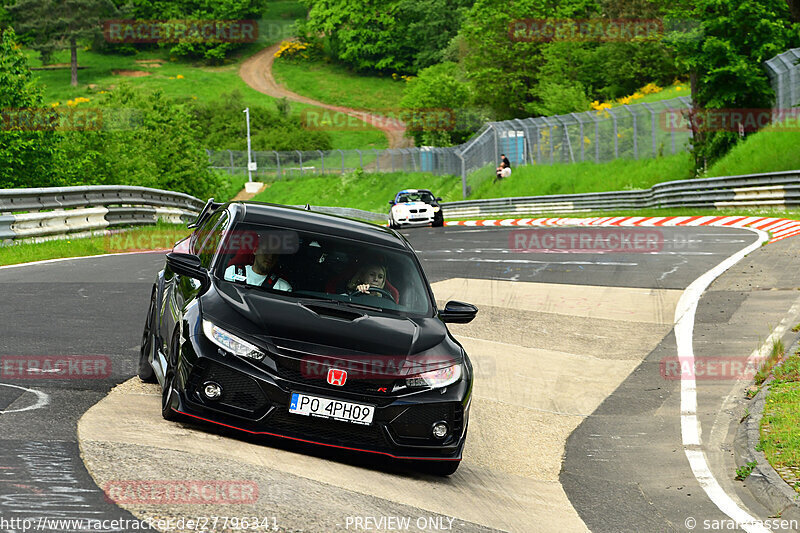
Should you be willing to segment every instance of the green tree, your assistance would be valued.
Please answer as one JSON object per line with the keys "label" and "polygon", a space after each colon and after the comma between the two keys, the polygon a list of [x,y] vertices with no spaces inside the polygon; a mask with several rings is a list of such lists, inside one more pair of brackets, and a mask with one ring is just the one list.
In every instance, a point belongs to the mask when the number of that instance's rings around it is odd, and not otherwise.
{"label": "green tree", "polygon": [[459,34],[467,50],[463,55],[463,65],[475,88],[476,104],[488,106],[498,114],[498,118],[513,118],[530,116],[529,104],[535,101],[538,92],[530,92],[539,82],[539,71],[546,62],[543,53],[547,44],[527,39],[525,34],[514,31],[515,24],[526,19],[565,18],[588,18],[598,10],[593,0],[573,0],[562,3],[556,3],[545,0],[515,0],[505,3],[498,3],[492,0],[477,0],[466,15]]}
{"label": "green tree", "polygon": [[12,29],[8,29],[2,32],[0,43],[0,128],[0,188],[27,187],[40,187],[60,184],[55,170],[58,152],[54,131],[32,131],[30,118],[37,118],[39,123],[45,122],[52,112],[42,108],[42,92],[33,78],[25,56]]}
{"label": "green tree", "polygon": [[460,27],[462,16],[474,0],[301,0],[309,9],[308,19],[301,27],[309,38],[323,33],[327,52],[336,59],[358,70],[414,73],[441,60],[441,54]]}
{"label": "green tree", "polygon": [[17,0],[15,4],[6,7],[12,17],[15,29],[30,38],[30,47],[40,52],[43,62],[48,62],[54,50],[69,48],[71,57],[71,86],[78,86],[77,67],[77,50],[78,42],[94,39],[101,30],[103,19],[109,17],[117,11],[111,0]]}
{"label": "green tree", "polygon": [[123,84],[112,92],[101,102],[103,114],[102,126],[99,130],[66,132],[62,136],[61,145],[70,164],[64,169],[65,179],[70,185],[109,184],[138,185],[183,192],[202,198],[211,197],[221,184],[219,178],[208,170],[208,158],[201,141],[201,127],[184,106],[164,96],[159,91],[149,92]]}
{"label": "green tree", "polygon": [[[131,0],[131,10],[134,18],[145,20],[229,20],[260,19],[264,0]],[[167,47],[171,55],[200,58],[213,63],[220,63],[233,51],[239,47],[239,43],[206,41],[201,42],[194,38],[188,38],[176,43],[162,43],[158,46]]]}
{"label": "green tree", "polygon": [[245,150],[246,146],[246,123],[243,110],[249,106],[250,114],[251,142],[253,150],[331,150],[331,138],[326,131],[305,129],[300,119],[286,114],[259,106],[246,105],[240,92],[236,91],[222,95],[217,102],[193,102],[189,109],[196,122],[203,125],[202,145],[211,149]]}
{"label": "green tree", "polygon": [[[800,42],[800,26],[792,23],[788,5],[784,0],[761,0],[757,2],[742,2],[738,0],[682,0],[670,6],[670,19],[676,23],[698,21],[683,31],[673,31],[668,36],[668,43],[674,49],[680,65],[690,74],[694,121],[710,109],[747,109],[770,108],[773,104],[774,94],[762,62]],[[706,131],[701,127],[694,130],[693,147],[697,169],[705,168],[726,153],[738,139],[737,134],[729,131]]]}
{"label": "green tree", "polygon": [[465,81],[458,65],[452,62],[444,62],[421,70],[419,75],[408,82],[400,104],[401,108],[408,111],[406,135],[414,138],[416,146],[449,146],[463,142],[488,119],[471,105],[472,97],[472,89],[469,83]]}

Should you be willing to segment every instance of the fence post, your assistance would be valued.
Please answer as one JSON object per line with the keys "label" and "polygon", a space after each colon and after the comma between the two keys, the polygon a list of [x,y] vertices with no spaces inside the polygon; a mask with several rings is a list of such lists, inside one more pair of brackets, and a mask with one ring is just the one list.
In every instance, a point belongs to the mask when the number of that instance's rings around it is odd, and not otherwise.
{"label": "fence post", "polygon": [[613,130],[614,152],[614,157],[616,160],[619,156],[618,129],[618,124],[616,115],[613,111],[613,107],[606,110],[611,114],[613,121]]}
{"label": "fence post", "polygon": [[376,172],[380,172],[380,161],[379,163],[380,156],[378,152],[378,150],[374,149],[372,150],[375,152],[376,158]]}
{"label": "fence post", "polygon": [[454,153],[460,159],[461,165],[462,194],[462,198],[466,200],[468,192],[467,189],[467,182],[466,165],[465,160],[462,153],[456,150]]}
{"label": "fence post", "polygon": [[322,151],[321,150],[317,150],[317,151],[320,155],[321,161],[321,174],[324,174],[325,172],[324,155]]}
{"label": "fence post", "polygon": [[491,128],[493,134],[494,142],[494,162],[496,163],[499,159],[498,138],[498,134],[494,123],[489,123],[489,127]]}
{"label": "fence post", "polygon": [[341,174],[344,174],[345,172],[345,158],[344,153],[341,149],[337,150],[340,152],[341,158]]}
{"label": "fence post", "polygon": [[579,126],[580,143],[581,149],[581,161],[585,161],[584,131],[584,127],[583,123],[580,118],[580,116],[576,113],[570,113],[577,122],[578,122]]}
{"label": "fence post", "polygon": [[274,152],[276,157],[277,177],[279,179],[281,179],[281,169],[279,156],[279,152],[275,151]]}
{"label": "fence post", "polygon": [[633,141],[634,159],[638,159],[638,154],[637,131],[637,118],[636,114],[632,110],[628,104],[622,105],[627,111],[631,113],[632,117],[633,125]]}
{"label": "fence post", "polygon": [[[570,162],[574,163],[575,160],[570,140],[568,134],[568,127],[565,121],[561,120],[558,115],[554,115],[554,119],[561,124],[564,132],[564,142],[566,145],[569,152],[569,156]],[[564,152],[562,148],[562,163],[564,160]]]}
{"label": "fence post", "polygon": [[231,150],[226,150],[229,152],[230,162],[230,169],[229,174],[232,175],[234,174],[234,164],[233,155]]}
{"label": "fence post", "polygon": [[304,176],[304,171],[302,157],[302,152],[298,151],[300,150],[295,150],[295,151],[299,156],[299,162],[300,166],[301,176]]}
{"label": "fence post", "polygon": [[657,157],[657,133],[656,114],[652,108],[648,103],[644,102],[641,104],[650,112],[651,116],[651,127],[652,147],[652,151],[653,157]]}
{"label": "fence post", "polygon": [[360,168],[364,169],[362,168],[364,167],[363,160],[363,155],[361,151],[362,150],[356,149],[355,151],[357,152],[359,156],[359,160]]}

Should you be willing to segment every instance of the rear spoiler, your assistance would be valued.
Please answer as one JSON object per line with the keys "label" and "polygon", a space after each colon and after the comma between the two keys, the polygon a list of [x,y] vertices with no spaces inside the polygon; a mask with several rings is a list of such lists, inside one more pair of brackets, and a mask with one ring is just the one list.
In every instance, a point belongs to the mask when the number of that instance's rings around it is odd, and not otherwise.
{"label": "rear spoiler", "polygon": [[212,214],[224,204],[220,203],[214,201],[214,198],[210,198],[203,208],[200,213],[194,221],[188,224],[188,229],[193,229],[197,227],[201,224]]}

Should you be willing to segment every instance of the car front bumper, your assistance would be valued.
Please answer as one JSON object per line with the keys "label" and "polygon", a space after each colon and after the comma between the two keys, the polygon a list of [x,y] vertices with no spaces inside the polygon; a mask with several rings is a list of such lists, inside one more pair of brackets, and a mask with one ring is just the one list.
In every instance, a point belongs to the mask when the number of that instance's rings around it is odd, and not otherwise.
{"label": "car front bumper", "polygon": [[[466,437],[471,389],[466,377],[444,391],[431,390],[399,396],[387,395],[383,396],[349,393],[281,378],[233,355],[222,355],[204,339],[197,337],[184,344],[184,355],[180,362],[173,410],[188,417],[239,430],[250,434],[279,437],[301,442],[362,452],[374,453],[405,460],[460,460]],[[300,393],[375,406],[373,422],[368,426],[289,413],[291,393]],[[219,384],[224,392],[219,400],[208,400],[202,393],[202,385],[210,381]],[[435,439],[430,433],[433,423],[445,421],[451,430],[444,439]],[[204,351],[207,355],[197,356],[198,350]],[[187,350],[192,356],[185,357]]]}

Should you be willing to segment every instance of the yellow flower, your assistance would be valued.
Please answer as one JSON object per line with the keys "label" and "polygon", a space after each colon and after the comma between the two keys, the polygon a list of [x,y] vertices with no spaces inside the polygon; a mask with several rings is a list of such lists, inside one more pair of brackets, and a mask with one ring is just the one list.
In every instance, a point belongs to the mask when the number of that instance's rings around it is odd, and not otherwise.
{"label": "yellow flower", "polygon": [[639,90],[643,94],[651,94],[661,92],[663,89],[654,83],[651,82],[646,85]]}
{"label": "yellow flower", "polygon": [[191,98],[194,100],[197,100],[197,97],[193,95],[192,96]]}
{"label": "yellow flower", "polygon": [[681,86],[677,86],[676,89],[676,91],[682,91],[683,87]]}
{"label": "yellow flower", "polygon": [[178,79],[184,79],[184,76],[180,74],[179,74],[175,77]]}
{"label": "yellow flower", "polygon": [[54,108],[59,106],[60,104],[59,102],[55,102],[50,104],[52,108],[53,106]]}

